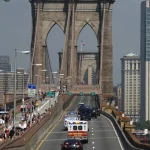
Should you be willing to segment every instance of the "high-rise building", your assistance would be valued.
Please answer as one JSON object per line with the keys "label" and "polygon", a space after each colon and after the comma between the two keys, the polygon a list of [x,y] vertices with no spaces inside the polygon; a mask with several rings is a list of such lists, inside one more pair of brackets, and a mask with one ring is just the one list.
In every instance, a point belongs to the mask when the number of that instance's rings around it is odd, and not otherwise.
{"label": "high-rise building", "polygon": [[140,112],[141,123],[146,122],[144,121],[150,120],[150,0],[146,0],[141,3],[141,37],[140,41],[141,47],[140,45],[141,65],[141,114]]}
{"label": "high-rise building", "polygon": [[123,113],[124,111],[125,115],[130,117],[135,122],[139,122],[140,120],[140,56],[138,56],[132,53],[131,53],[121,58],[121,90],[122,88],[121,96],[122,104],[121,102],[122,108],[121,106]]}
{"label": "high-rise building", "polygon": [[11,66],[9,56],[0,56],[0,70],[6,71],[9,72],[11,71]]}
{"label": "high-rise building", "polygon": [[[5,91],[7,93],[9,91],[14,91],[14,72],[0,72],[0,105],[3,105],[4,99],[4,95]],[[16,80],[16,91],[18,92],[22,92],[23,90],[24,89],[26,88],[28,80],[28,73],[24,72],[24,70],[17,69]],[[24,82],[24,88],[23,87],[23,80]]]}

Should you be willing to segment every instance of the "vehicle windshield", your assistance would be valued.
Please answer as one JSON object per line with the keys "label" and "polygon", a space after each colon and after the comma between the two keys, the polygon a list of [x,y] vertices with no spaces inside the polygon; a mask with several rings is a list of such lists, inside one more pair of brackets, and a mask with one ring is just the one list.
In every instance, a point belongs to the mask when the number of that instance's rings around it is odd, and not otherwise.
{"label": "vehicle windshield", "polygon": [[78,120],[78,118],[76,117],[71,117],[67,118],[67,120]]}

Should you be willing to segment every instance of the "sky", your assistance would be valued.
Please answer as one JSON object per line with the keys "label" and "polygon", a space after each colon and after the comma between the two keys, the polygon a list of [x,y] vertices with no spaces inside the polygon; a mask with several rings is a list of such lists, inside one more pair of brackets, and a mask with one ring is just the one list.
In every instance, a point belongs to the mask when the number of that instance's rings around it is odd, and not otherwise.
{"label": "sky", "polygon": [[[140,55],[140,4],[142,0],[116,0],[113,7],[113,19],[112,23],[113,41],[113,77],[114,85],[120,84],[121,80],[121,63],[120,58],[131,52]],[[12,0],[9,2],[5,2],[2,0],[0,0],[0,55],[6,55],[10,56],[10,60],[13,68],[14,66],[14,52],[16,48],[19,51],[30,50],[31,38],[32,28],[31,24],[32,22],[31,13],[31,9],[30,5],[29,0]],[[52,29],[48,36],[47,41],[53,72],[54,71],[58,70],[58,55],[57,53],[63,49],[64,43],[64,35],[60,28],[56,24]],[[97,44],[95,35],[92,29],[87,25],[82,31],[79,36],[78,41],[78,50],[80,50],[81,40],[84,42],[85,46],[83,47],[83,51],[88,51],[97,52]],[[19,53],[17,53],[17,67],[22,68],[29,69],[30,60],[30,56]]]}

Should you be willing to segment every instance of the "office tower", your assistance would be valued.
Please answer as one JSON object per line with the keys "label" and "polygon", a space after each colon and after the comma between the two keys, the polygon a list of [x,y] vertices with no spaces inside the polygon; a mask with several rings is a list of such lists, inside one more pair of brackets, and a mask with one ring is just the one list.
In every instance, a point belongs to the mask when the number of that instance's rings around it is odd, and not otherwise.
{"label": "office tower", "polygon": [[126,115],[131,117],[134,122],[139,122],[140,120],[140,56],[138,56],[132,53],[131,53],[121,58],[121,87],[122,91],[121,95],[122,103],[122,110],[125,114]]}
{"label": "office tower", "polygon": [[150,120],[150,0],[146,0],[141,3],[141,33],[140,46],[141,64],[141,114],[140,112],[141,123],[143,123],[148,120]]}
{"label": "office tower", "polygon": [[[0,89],[0,105],[3,105],[4,99],[4,93],[6,92],[7,95],[7,92],[14,92],[15,88],[14,90],[14,72],[0,72],[0,86],[1,84]],[[22,93],[23,89],[23,80],[24,82],[24,89],[26,88],[28,80],[28,75],[30,75],[23,70],[17,69],[16,80],[16,91]],[[23,79],[24,77],[24,81]]]}
{"label": "office tower", "polygon": [[11,70],[11,66],[9,56],[0,56],[0,70],[7,71],[5,72],[10,72]]}

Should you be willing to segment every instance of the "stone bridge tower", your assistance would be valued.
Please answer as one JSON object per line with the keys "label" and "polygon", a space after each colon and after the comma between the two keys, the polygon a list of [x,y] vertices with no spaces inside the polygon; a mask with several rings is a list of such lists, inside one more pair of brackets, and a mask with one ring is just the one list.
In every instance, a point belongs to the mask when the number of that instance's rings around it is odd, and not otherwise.
{"label": "stone bridge tower", "polygon": [[[98,82],[100,87],[101,93],[111,93],[113,89],[112,74],[112,6],[115,0],[29,0],[31,4],[32,10],[33,36],[32,34],[32,57],[33,63],[42,63],[43,70],[45,63],[43,60],[45,60],[45,47],[47,46],[46,42],[47,36],[51,29],[56,24],[61,28],[65,35],[65,39],[64,43],[63,54],[61,69],[60,73],[64,75],[64,79],[71,75],[72,79],[72,85],[76,84],[77,80],[76,78],[77,74],[77,43],[78,37],[81,31],[87,23],[93,30],[97,38],[97,44],[99,56],[98,61],[99,61],[98,74]],[[33,67],[33,80],[37,71],[37,67]],[[44,75],[41,76],[44,78]]]}

